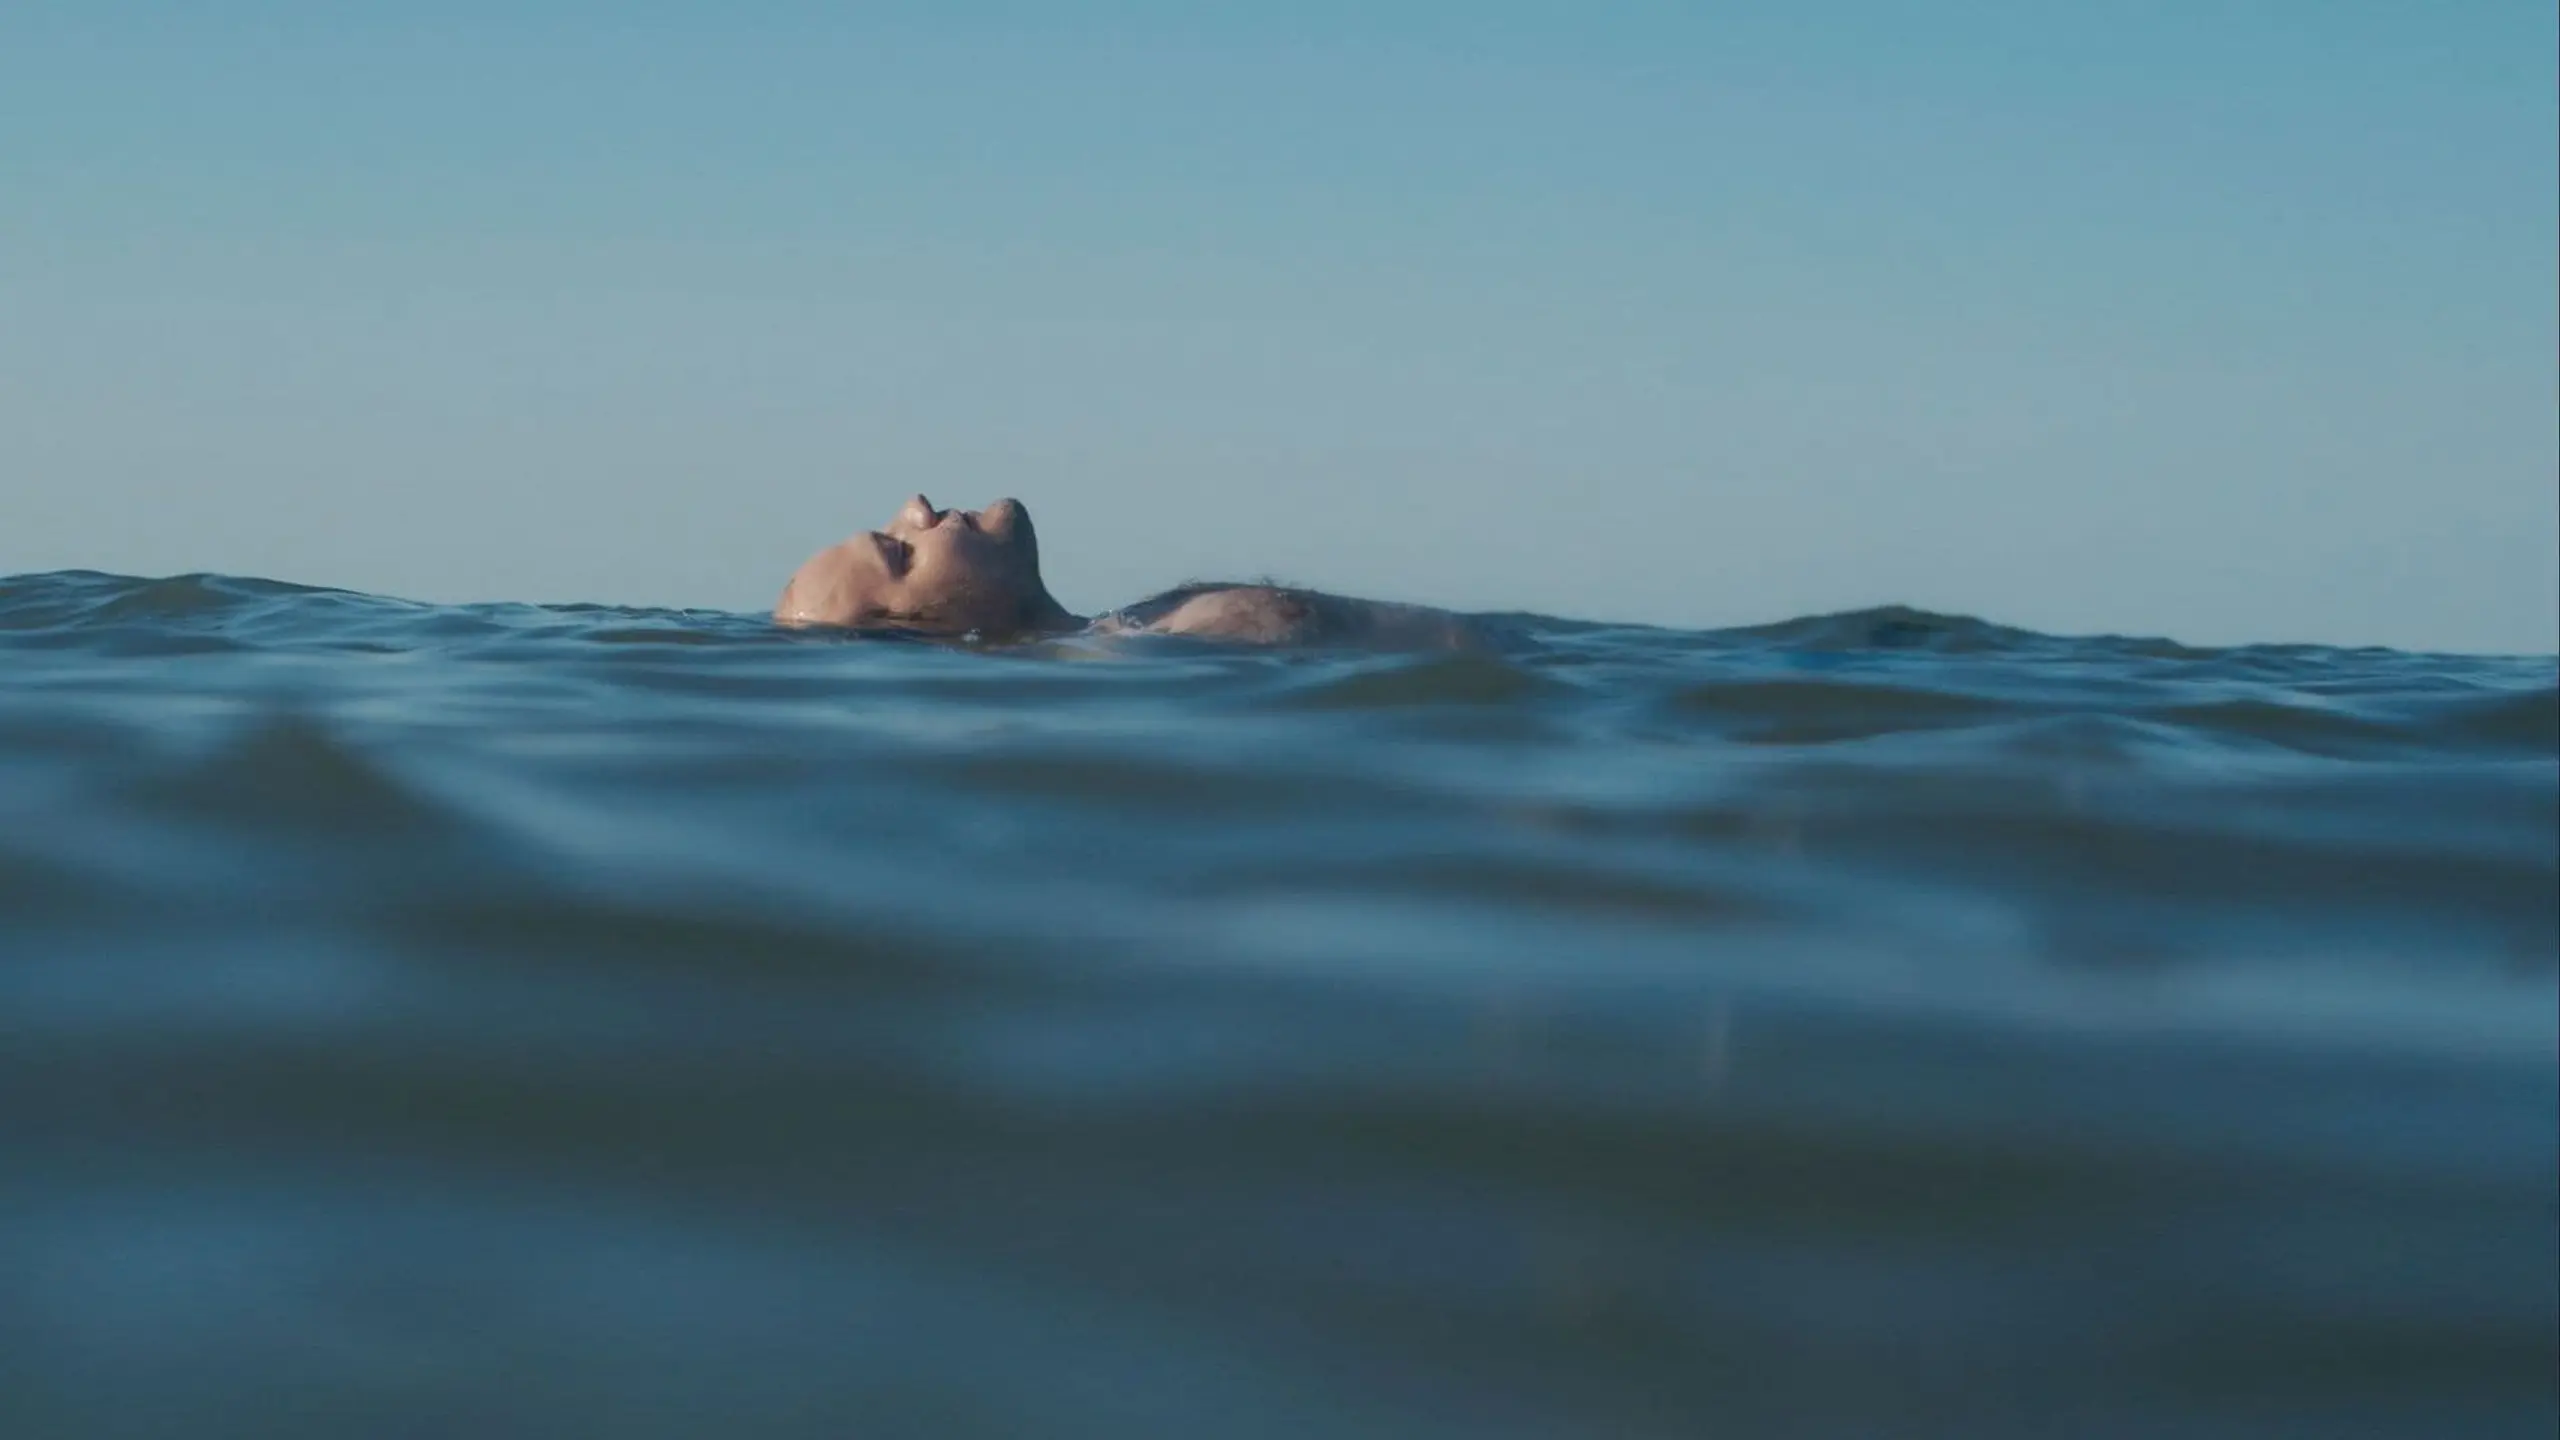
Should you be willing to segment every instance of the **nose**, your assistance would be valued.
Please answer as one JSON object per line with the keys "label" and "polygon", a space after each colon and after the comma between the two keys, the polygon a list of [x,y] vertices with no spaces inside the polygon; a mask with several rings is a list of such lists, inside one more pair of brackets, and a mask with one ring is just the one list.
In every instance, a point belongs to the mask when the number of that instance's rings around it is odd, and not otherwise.
{"label": "nose", "polygon": [[916,528],[929,529],[939,522],[941,515],[924,494],[919,493],[912,496],[902,509],[900,517]]}

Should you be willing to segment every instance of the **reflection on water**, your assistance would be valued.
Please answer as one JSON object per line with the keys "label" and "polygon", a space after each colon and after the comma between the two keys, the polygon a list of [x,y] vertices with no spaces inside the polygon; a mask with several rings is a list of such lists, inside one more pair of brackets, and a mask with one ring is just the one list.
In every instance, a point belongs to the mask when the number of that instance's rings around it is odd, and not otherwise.
{"label": "reflection on water", "polygon": [[1012,653],[782,632],[745,617],[581,607],[433,607],[249,581],[59,575],[0,580],[0,1421],[5,1434],[2547,1436],[2555,1424],[2555,981],[2560,955],[2560,715],[2553,662],[2049,637],[1901,610],[1706,635],[1511,617],[1493,654],[1269,654],[1158,640],[1065,640]]}

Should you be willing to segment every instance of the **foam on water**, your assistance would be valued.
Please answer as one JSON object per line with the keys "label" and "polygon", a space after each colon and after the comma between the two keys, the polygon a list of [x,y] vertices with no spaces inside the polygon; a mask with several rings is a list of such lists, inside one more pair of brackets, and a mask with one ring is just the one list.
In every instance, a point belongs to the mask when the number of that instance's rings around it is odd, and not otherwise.
{"label": "foam on water", "polygon": [[0,1423],[5,1434],[2548,1435],[2554,1424],[2560,866],[2560,668],[2553,660],[2063,638],[1900,609],[1707,634],[1490,616],[1499,644],[1462,654],[1276,653],[1125,636],[1000,649],[781,631],[754,617],[587,606],[430,606],[252,580],[55,574],[0,580]]}

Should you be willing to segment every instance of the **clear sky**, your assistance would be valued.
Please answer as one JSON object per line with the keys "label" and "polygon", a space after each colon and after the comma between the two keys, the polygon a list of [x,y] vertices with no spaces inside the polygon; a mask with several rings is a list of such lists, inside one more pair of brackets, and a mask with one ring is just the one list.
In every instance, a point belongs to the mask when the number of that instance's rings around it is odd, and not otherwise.
{"label": "clear sky", "polygon": [[1897,601],[2052,630],[2546,652],[2560,646],[2560,23],[2551,0],[1693,3],[763,4],[16,4],[0,7],[0,570],[230,571],[438,599],[584,600],[762,609],[802,557],[922,488],[940,502],[1029,501],[1059,598],[1098,609],[1182,580],[1272,574],[1364,595],[1710,626]]}

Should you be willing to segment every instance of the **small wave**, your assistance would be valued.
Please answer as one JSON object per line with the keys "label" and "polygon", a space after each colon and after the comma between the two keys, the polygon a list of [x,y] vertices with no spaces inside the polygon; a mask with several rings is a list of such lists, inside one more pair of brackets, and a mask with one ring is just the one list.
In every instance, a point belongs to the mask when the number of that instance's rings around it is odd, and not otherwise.
{"label": "small wave", "polygon": [[1666,695],[1663,707],[1672,712],[1697,718],[1728,738],[1759,744],[1816,744],[1868,738],[1905,731],[1980,724],[2033,713],[2033,707],[2015,700],[1938,690],[1924,685],[1841,678],[1781,677],[1741,677],[1680,687]]}
{"label": "small wave", "polygon": [[2519,751],[2560,755],[2560,685],[2521,693],[2496,694],[2475,699],[2463,699],[2443,706],[2431,720],[2430,733],[2445,739]]}
{"label": "small wave", "polygon": [[1406,658],[1340,675],[1328,675],[1285,692],[1281,707],[1317,711],[1363,711],[1445,706],[1510,706],[1559,692],[1560,687],[1520,663],[1492,654],[1462,652],[1421,658]]}
{"label": "small wave", "polygon": [[357,837],[396,846],[447,830],[452,821],[447,811],[403,783],[390,769],[311,716],[288,712],[259,718],[208,752],[144,775],[126,791],[126,801],[160,814],[236,832],[288,833],[317,839]]}
{"label": "small wave", "polygon": [[1943,654],[1986,654],[2027,648],[2048,638],[2036,633],[1965,616],[1936,613],[1905,606],[1883,606],[1713,632],[1722,639],[1810,651],[1918,651]]}
{"label": "small wave", "polygon": [[2360,714],[2345,708],[2260,697],[2248,697],[2168,704],[2145,710],[2146,717],[2180,727],[2199,738],[2228,742],[2237,740],[2260,741],[2316,754],[2345,754],[2403,744],[2412,738],[2409,729],[2382,717]]}
{"label": "small wave", "polygon": [[275,600],[338,593],[282,582],[198,573],[126,584],[102,600],[90,617],[100,622],[123,623],[147,621],[186,622],[225,615]]}

